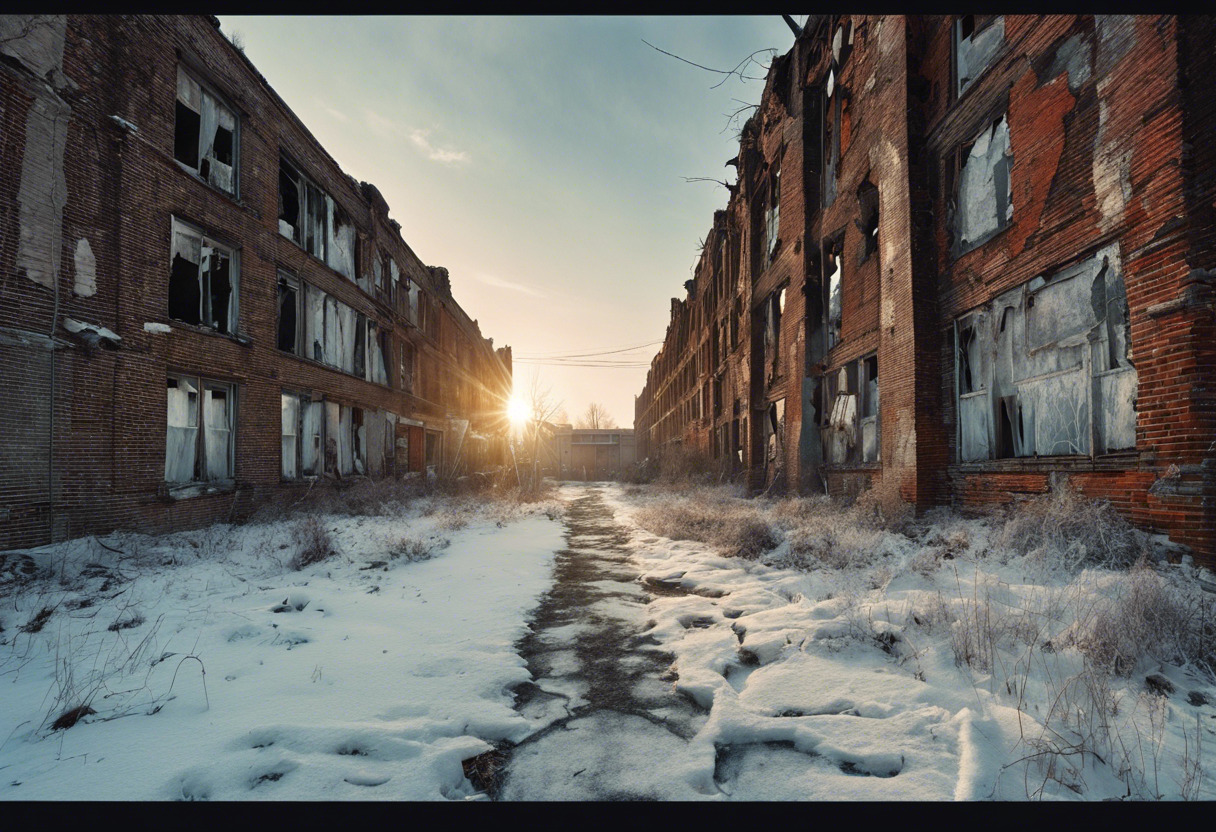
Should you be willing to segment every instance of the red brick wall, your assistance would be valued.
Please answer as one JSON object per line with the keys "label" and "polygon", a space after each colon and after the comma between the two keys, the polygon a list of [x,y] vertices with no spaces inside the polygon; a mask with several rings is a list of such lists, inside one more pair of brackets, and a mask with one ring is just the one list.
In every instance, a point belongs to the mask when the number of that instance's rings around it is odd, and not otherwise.
{"label": "red brick wall", "polygon": [[[277,232],[279,148],[350,214],[362,237],[390,252],[408,278],[435,299],[443,330],[463,331],[483,370],[472,378],[453,369],[448,387],[485,385],[498,398],[509,394],[510,377],[478,330],[389,223],[384,201],[347,176],[206,16],[73,16],[68,18],[63,73],[70,82],[58,93],[71,110],[63,164],[67,187],[59,275],[58,334],[65,316],[108,327],[121,337],[121,349],[90,354],[78,344],[56,351],[54,535],[46,524],[50,500],[45,446],[5,450],[4,469],[29,469],[29,476],[9,477],[0,486],[0,508],[11,505],[8,521],[0,514],[0,546],[25,545],[122,526],[153,529],[186,527],[232,516],[284,486],[280,481],[280,391],[316,392],[347,405],[387,410],[446,430],[446,415],[473,419],[475,431],[493,432],[492,420],[464,411],[476,397],[444,389],[438,403],[373,383],[277,350],[277,270],[287,270],[385,326],[445,371],[457,362],[451,348],[422,335],[391,309]],[[172,501],[163,497],[166,425],[166,373],[181,372],[238,385],[234,492]],[[239,323],[234,338],[168,319],[168,290],[171,219],[175,215],[220,238],[239,252]],[[228,196],[185,171],[173,159],[176,76],[179,61],[220,91],[239,114],[239,197]],[[16,210],[0,212],[0,326],[50,333],[55,293],[17,274],[15,256],[20,229]],[[5,140],[0,151],[0,198],[6,207],[16,205],[24,152],[25,119],[36,83],[19,69],[4,67],[0,72]],[[49,418],[43,356],[24,348],[0,346],[15,356],[3,380],[4,399],[29,390],[29,434],[38,437]],[[76,240],[88,239],[97,263],[97,294],[79,299],[72,292]],[[145,322],[168,323],[172,333],[146,333]],[[136,126],[132,133],[118,127],[112,114]],[[416,369],[415,391],[424,389]],[[4,409],[0,422],[16,418]]]}

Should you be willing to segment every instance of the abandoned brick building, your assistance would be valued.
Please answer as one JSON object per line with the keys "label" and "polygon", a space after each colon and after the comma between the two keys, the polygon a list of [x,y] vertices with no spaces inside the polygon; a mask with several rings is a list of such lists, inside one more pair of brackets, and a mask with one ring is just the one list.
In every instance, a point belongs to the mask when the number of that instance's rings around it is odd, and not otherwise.
{"label": "abandoned brick building", "polygon": [[22,16],[0,16],[0,465],[0,547],[33,545],[115,528],[158,530],[187,527],[244,513],[266,497],[322,480],[475,470],[504,461],[506,425],[502,410],[512,387],[510,347],[496,350],[453,298],[447,270],[425,266],[406,243],[377,188],[348,177],[210,16]]}
{"label": "abandoned brick building", "polygon": [[1004,502],[1067,481],[1088,495],[1107,499],[1139,525],[1167,534],[1211,565],[1216,557],[1216,353],[1213,219],[1216,173],[1216,19],[1167,16],[823,16],[796,27],[794,48],[772,62],[759,107],[743,127],[727,209],[716,213],[685,298],[672,300],[670,325],[634,409],[640,457],[661,455],[674,444],[697,448],[760,488],[854,493],[880,479],[896,478],[902,496],[919,507]]}

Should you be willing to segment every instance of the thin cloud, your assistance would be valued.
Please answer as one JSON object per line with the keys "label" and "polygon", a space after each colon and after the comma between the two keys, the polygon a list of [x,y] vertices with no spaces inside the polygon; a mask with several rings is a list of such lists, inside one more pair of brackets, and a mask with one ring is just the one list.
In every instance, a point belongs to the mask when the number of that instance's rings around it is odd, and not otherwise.
{"label": "thin cloud", "polygon": [[344,113],[331,106],[329,102],[319,97],[314,97],[313,100],[316,105],[333,118],[345,123],[349,121],[349,117]]}
{"label": "thin cloud", "polygon": [[469,155],[464,151],[460,151],[449,148],[442,148],[432,145],[427,137],[430,130],[414,129],[410,131],[409,137],[413,144],[431,160],[446,164],[461,164],[469,161]]}
{"label": "thin cloud", "polygon": [[382,135],[396,137],[405,137],[429,160],[449,165],[467,164],[471,159],[467,152],[449,147],[440,147],[432,144],[429,139],[430,129],[416,128],[407,128],[369,108],[364,111],[367,124],[376,132]]}
{"label": "thin cloud", "polygon": [[476,274],[476,279],[488,285],[513,291],[540,298],[546,297],[545,293],[531,287],[504,279],[493,275],[485,274]]}

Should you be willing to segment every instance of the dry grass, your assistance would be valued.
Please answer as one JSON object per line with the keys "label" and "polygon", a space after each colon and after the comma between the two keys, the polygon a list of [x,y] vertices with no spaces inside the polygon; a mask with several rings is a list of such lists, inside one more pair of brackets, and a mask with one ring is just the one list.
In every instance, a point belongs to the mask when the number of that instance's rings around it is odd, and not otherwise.
{"label": "dry grass", "polygon": [[778,546],[780,542],[779,532],[764,515],[764,506],[734,495],[728,488],[698,488],[682,496],[663,494],[638,512],[637,519],[642,526],[656,533],[675,540],[691,540],[711,544],[724,550],[728,555],[754,559]]}
{"label": "dry grass", "polygon": [[1054,488],[1049,494],[1018,502],[1011,506],[999,537],[999,544],[1002,549],[1050,568],[1074,572],[1086,566],[1102,566],[1110,568],[1129,568],[1146,552],[1147,538],[1118,513],[1108,502],[1087,499],[1065,484]]}
{"label": "dry grass", "polygon": [[298,519],[292,529],[292,542],[296,549],[291,561],[291,568],[298,570],[323,561],[335,555],[336,551],[332,536],[329,530],[317,516],[305,516]]}

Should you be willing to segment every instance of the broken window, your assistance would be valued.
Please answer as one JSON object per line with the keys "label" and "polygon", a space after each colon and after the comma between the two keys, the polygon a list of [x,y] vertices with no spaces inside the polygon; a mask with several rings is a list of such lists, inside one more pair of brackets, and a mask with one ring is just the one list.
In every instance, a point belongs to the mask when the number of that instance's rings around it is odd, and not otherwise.
{"label": "broken window", "polygon": [[235,386],[227,384],[201,380],[195,377],[169,376],[167,380],[167,420],[165,480],[172,483],[231,480],[233,468],[233,438],[235,431]]}
{"label": "broken window", "polygon": [[301,424],[300,439],[301,443],[300,472],[302,476],[319,476],[324,470],[324,447],[325,405],[323,401],[301,400]]}
{"label": "broken window", "polygon": [[378,299],[391,305],[392,298],[391,291],[391,278],[396,266],[387,253],[380,251],[381,267],[376,270],[376,279],[375,294]]}
{"label": "broken window", "polygon": [[400,341],[400,365],[401,389],[406,392],[412,393],[414,389],[414,347],[412,343],[408,341]]}
{"label": "broken window", "polygon": [[766,472],[766,479],[773,477],[782,466],[784,450],[785,402],[784,398],[771,403],[768,407],[765,422]]}
{"label": "broken window", "polygon": [[228,193],[236,193],[237,120],[231,108],[221,102],[209,88],[203,86],[178,66],[174,154],[177,161],[216,187]]}
{"label": "broken window", "polygon": [[300,337],[303,327],[299,325],[300,317],[301,299],[298,280],[280,271],[278,275],[278,322],[277,345],[279,350],[300,355],[302,341]]}
{"label": "broken window", "polygon": [[955,61],[956,97],[960,97],[992,62],[1004,39],[1004,17],[996,15],[963,15],[956,19],[954,26],[954,57]]}
{"label": "broken window", "polygon": [[763,314],[766,383],[772,383],[778,376],[780,372],[780,340],[781,318],[785,304],[786,289],[782,288],[770,296],[764,305]]}
{"label": "broken window", "polygon": [[878,250],[879,205],[878,188],[867,178],[859,187],[857,193],[860,219],[856,223],[861,232],[863,240],[859,262],[864,262]]}
{"label": "broken window", "polygon": [[442,455],[442,442],[443,436],[442,432],[438,431],[427,430],[425,437],[425,464],[429,473],[438,473],[437,469],[441,465]]}
{"label": "broken window", "polygon": [[780,166],[775,163],[773,167],[769,185],[769,191],[765,216],[765,264],[770,263],[775,253],[778,241],[780,213]]}
{"label": "broken window", "polygon": [[201,231],[174,218],[172,224],[171,270],[168,291],[169,317],[183,322],[212,329],[222,333],[235,333],[237,317],[237,271],[234,250],[205,236]]}
{"label": "broken window", "polygon": [[861,462],[876,462],[880,460],[879,398],[878,377],[878,363],[876,354],[859,360],[861,407]]}
{"label": "broken window", "polygon": [[388,348],[389,344],[389,333],[380,328],[375,322],[368,320],[367,325],[366,350],[367,358],[366,379],[379,384],[388,385],[387,367],[392,365]]}
{"label": "broken window", "polygon": [[281,475],[283,479],[296,479],[299,475],[299,447],[300,401],[297,396],[284,393],[281,396]]}
{"label": "broken window", "polygon": [[355,375],[367,379],[369,369],[367,360],[368,350],[368,319],[361,313],[356,312],[352,346],[353,352],[353,364],[350,371]]}
{"label": "broken window", "polygon": [[1080,262],[1046,277],[1038,277],[997,297],[986,306],[957,320],[955,326],[959,456],[962,461],[1052,455],[1091,455],[1135,447],[1137,375],[1128,355],[1127,309],[1117,243]]}
{"label": "broken window", "polygon": [[[305,177],[290,163],[280,156],[279,183],[279,228],[282,235],[291,239],[311,254],[328,263],[329,220],[333,205],[332,200],[317,186]],[[344,245],[349,234],[353,234],[353,226],[346,225],[350,232],[344,232]],[[349,244],[353,258],[353,240]]]}
{"label": "broken window", "polygon": [[332,269],[352,281],[356,280],[356,256],[357,234],[356,229],[345,210],[328,195],[324,194],[325,201],[327,238],[324,248],[326,264]]}
{"label": "broken window", "polygon": [[829,72],[824,92],[825,93],[823,142],[824,158],[822,193],[823,197],[823,207],[830,207],[836,198],[837,176],[841,150],[841,130],[842,92],[837,87],[834,67]]}
{"label": "broken window", "polygon": [[825,244],[823,258],[825,277],[823,284],[825,297],[824,302],[826,320],[827,346],[829,350],[841,340],[842,317],[843,235],[838,236]]}
{"label": "broken window", "polygon": [[1008,128],[1005,116],[1001,116],[986,126],[971,145],[962,149],[958,175],[957,204],[954,214],[955,248],[958,254],[971,250],[1010,224],[1013,212],[1010,172],[1012,163]]}

